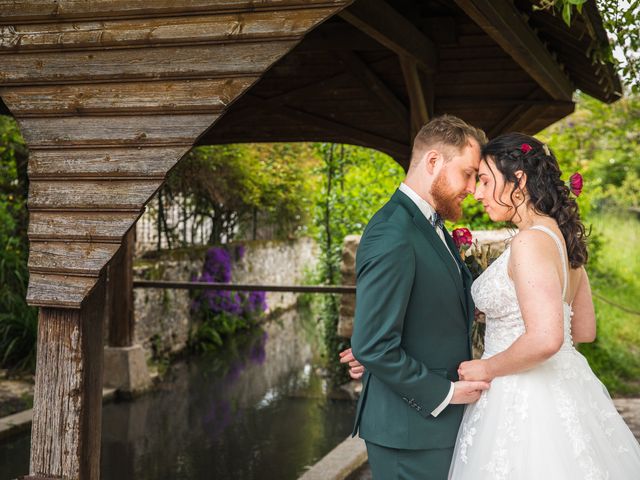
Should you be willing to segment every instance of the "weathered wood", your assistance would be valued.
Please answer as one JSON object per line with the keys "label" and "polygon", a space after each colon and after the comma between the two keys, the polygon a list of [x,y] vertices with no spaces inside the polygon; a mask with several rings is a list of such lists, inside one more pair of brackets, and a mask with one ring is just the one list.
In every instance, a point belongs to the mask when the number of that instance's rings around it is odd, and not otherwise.
{"label": "weathered wood", "polygon": [[365,130],[356,128],[300,110],[282,105],[278,106],[274,103],[272,103],[255,98],[253,101],[256,107],[268,111],[275,111],[294,120],[297,119],[304,122],[309,122],[327,130],[331,130],[338,131],[357,144],[363,142],[381,150],[403,158],[409,154],[409,146],[391,139],[385,138]]}
{"label": "weathered wood", "polygon": [[513,2],[506,0],[456,0],[456,4],[507,52],[511,55],[514,60],[537,81],[540,86],[553,98],[559,100],[570,100],[574,89],[571,82],[560,68],[549,51],[526,23],[521,14]]}
{"label": "weathered wood", "polygon": [[57,0],[53,3],[49,0],[1,0],[0,5],[0,23],[7,24],[18,22],[26,22],[89,18],[97,19],[141,16],[145,17],[181,14],[203,15],[211,12],[215,13],[227,11],[235,12],[263,10],[302,9],[329,7],[340,8],[351,0],[219,0],[213,2],[209,0],[156,0],[152,2],[145,0],[94,0],[90,2],[83,0]]}
{"label": "weathered wood", "polygon": [[48,211],[30,211],[29,227],[28,234],[31,241],[42,241],[47,240],[114,243],[119,244],[126,231],[130,229],[134,222],[138,219],[142,212],[114,212],[82,211],[72,212],[56,209]]}
{"label": "weathered wood", "polygon": [[104,279],[101,279],[80,310],[54,309],[45,308],[40,311],[38,326],[37,363],[34,396],[34,411],[31,446],[30,475],[60,476],[71,479],[98,480],[100,467],[100,439],[102,415],[103,312],[104,300]]}
{"label": "weathered wood", "polygon": [[120,82],[134,79],[139,80],[212,78],[259,75],[295,45],[296,41],[292,40],[262,42],[243,42],[200,46],[141,48],[118,50],[93,50],[81,52],[23,53],[17,55],[9,55],[2,57],[3,67],[0,71],[0,85],[27,85],[53,83],[85,83],[89,81],[115,81]]}
{"label": "weathered wood", "polygon": [[174,146],[179,145],[189,146],[197,136],[215,121],[219,115],[211,114],[186,114],[182,115],[135,115],[118,117],[102,116],[85,116],[42,118],[23,118],[18,122],[25,139],[30,149],[44,147],[63,146],[76,148],[89,146],[158,145]]}
{"label": "weathered wood", "polygon": [[422,68],[428,72],[433,72],[436,68],[438,55],[435,45],[409,20],[400,14],[383,0],[367,0],[356,2],[339,13],[341,18],[358,28],[398,55],[411,58]]}
{"label": "weathered wood", "polygon": [[411,138],[413,139],[418,132],[429,120],[429,114],[424,91],[417,67],[416,63],[413,59],[405,57],[400,57],[400,62],[402,69],[411,106],[411,115],[412,125]]}
{"label": "weathered wood", "polygon": [[114,148],[104,149],[66,149],[34,150],[31,154],[29,160],[29,176],[32,181],[42,179],[61,177],[69,178],[78,177],[110,178],[125,177],[138,177],[148,179],[163,178],[170,169],[189,151],[189,146],[181,147]]}
{"label": "weathered wood", "polygon": [[67,274],[98,276],[102,268],[119,249],[119,245],[112,243],[99,243],[95,242],[87,243],[41,241],[31,241],[28,265],[31,273],[69,273]]}
{"label": "weathered wood", "polygon": [[259,12],[245,12],[234,14],[171,17],[97,22],[93,21],[86,22],[18,25],[0,32],[0,54],[15,51],[43,51],[67,49],[80,50],[91,48],[150,46],[179,43],[183,44],[210,44],[218,42],[229,42],[299,38],[304,33],[315,26],[320,19],[319,14],[329,15],[336,7],[317,10],[301,10],[293,12],[285,10]]}
{"label": "weathered wood", "polygon": [[406,107],[380,78],[353,52],[338,52],[337,55],[343,64],[352,74],[356,78],[363,83],[367,91],[371,93],[375,98],[373,99],[382,103],[383,107],[389,110],[404,129],[409,133],[409,123],[410,117],[409,112]]}
{"label": "weathered wood", "polygon": [[74,115],[97,114],[112,115],[154,113],[189,113],[198,112],[221,113],[236,98],[257,80],[257,76],[207,80],[141,82],[64,85],[28,87],[12,87],[0,88],[0,94],[7,104],[11,105],[12,113],[18,117],[50,115]]}
{"label": "weathered wood", "polygon": [[133,345],[134,335],[134,308],[133,285],[133,260],[135,245],[135,228],[132,228],[126,235],[118,252],[110,262],[107,269],[106,318],[108,325],[108,345],[112,347],[127,347]]}
{"label": "weathered wood", "polygon": [[39,274],[30,275],[27,296],[28,305],[43,307],[58,307],[79,308],[87,295],[96,284],[96,277],[80,277],[69,275]]}
{"label": "weathered wood", "polygon": [[45,181],[41,180],[30,182],[29,198],[29,210],[92,210],[97,211],[114,210],[138,212],[161,185],[161,180],[147,180],[136,179],[132,180],[87,180]]}

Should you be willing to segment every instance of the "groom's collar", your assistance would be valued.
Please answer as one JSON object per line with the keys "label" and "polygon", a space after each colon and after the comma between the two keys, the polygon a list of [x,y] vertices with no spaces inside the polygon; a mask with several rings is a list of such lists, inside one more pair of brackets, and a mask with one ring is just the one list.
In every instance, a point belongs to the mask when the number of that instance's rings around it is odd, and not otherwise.
{"label": "groom's collar", "polygon": [[427,220],[431,221],[432,217],[437,213],[430,203],[425,200],[417,193],[413,189],[403,182],[399,185],[398,191],[401,192],[408,197],[424,216]]}

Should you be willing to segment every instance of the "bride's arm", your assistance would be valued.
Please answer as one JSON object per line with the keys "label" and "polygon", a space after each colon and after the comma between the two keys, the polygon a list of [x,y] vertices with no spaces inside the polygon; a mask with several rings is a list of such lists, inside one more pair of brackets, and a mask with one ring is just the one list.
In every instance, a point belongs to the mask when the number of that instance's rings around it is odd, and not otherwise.
{"label": "bride's arm", "polygon": [[593,342],[596,337],[596,322],[591,290],[587,273],[581,266],[578,287],[572,305],[573,314],[571,325],[573,342],[580,343]]}
{"label": "bride's arm", "polygon": [[527,370],[539,364],[554,355],[561,347],[564,339],[563,320],[562,283],[555,260],[559,260],[557,253],[554,260],[552,253],[558,252],[556,246],[546,234],[531,229],[520,233],[512,240],[509,264],[510,275],[514,283],[518,301],[525,325],[525,332],[506,350],[488,359],[464,362],[460,365],[459,372],[462,379],[491,381],[495,377],[507,375]]}

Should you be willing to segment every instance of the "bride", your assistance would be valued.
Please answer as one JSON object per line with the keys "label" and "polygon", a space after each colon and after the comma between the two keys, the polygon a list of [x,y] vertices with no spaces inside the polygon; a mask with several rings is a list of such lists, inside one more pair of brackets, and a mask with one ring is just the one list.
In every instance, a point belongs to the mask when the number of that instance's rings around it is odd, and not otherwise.
{"label": "bride", "polygon": [[[482,359],[463,362],[458,371],[461,380],[491,381],[491,388],[483,393],[477,402],[467,407],[458,435],[449,474],[450,480],[625,480],[640,479],[640,446],[616,410],[605,387],[592,372],[586,360],[574,347],[574,343],[594,341],[596,332],[595,317],[588,277],[584,268],[587,258],[584,227],[580,220],[576,202],[561,179],[558,164],[548,147],[533,137],[517,133],[500,135],[483,147],[475,198],[482,202],[492,221],[511,221],[520,229],[505,251],[474,283],[471,290],[476,307],[486,315],[485,351]],[[362,367],[353,361],[352,376],[360,376]]]}

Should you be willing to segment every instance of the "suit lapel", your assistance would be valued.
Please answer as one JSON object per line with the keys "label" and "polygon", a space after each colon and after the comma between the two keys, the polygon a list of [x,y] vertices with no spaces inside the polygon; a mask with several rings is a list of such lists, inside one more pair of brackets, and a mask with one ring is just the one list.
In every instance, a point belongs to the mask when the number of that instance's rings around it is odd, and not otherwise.
{"label": "suit lapel", "polygon": [[470,289],[473,279],[471,274],[465,262],[461,259],[458,248],[457,248],[453,239],[446,229],[444,231],[446,241],[449,248],[455,257],[460,268],[460,272],[463,278],[463,284],[465,303],[465,310],[469,319],[470,317],[469,328],[471,328],[474,316],[469,314],[473,310],[472,305],[472,300],[470,294]]}
{"label": "suit lapel", "polygon": [[[451,256],[457,252],[454,247],[451,254],[438,235],[433,227],[410,198],[400,191],[396,191],[392,199],[402,204],[412,214],[414,223],[431,245],[434,251],[439,255],[457,288],[457,292],[464,312],[467,313],[467,304],[465,296],[465,290],[461,273],[456,266],[456,260]],[[449,235],[445,231],[445,239]]]}

